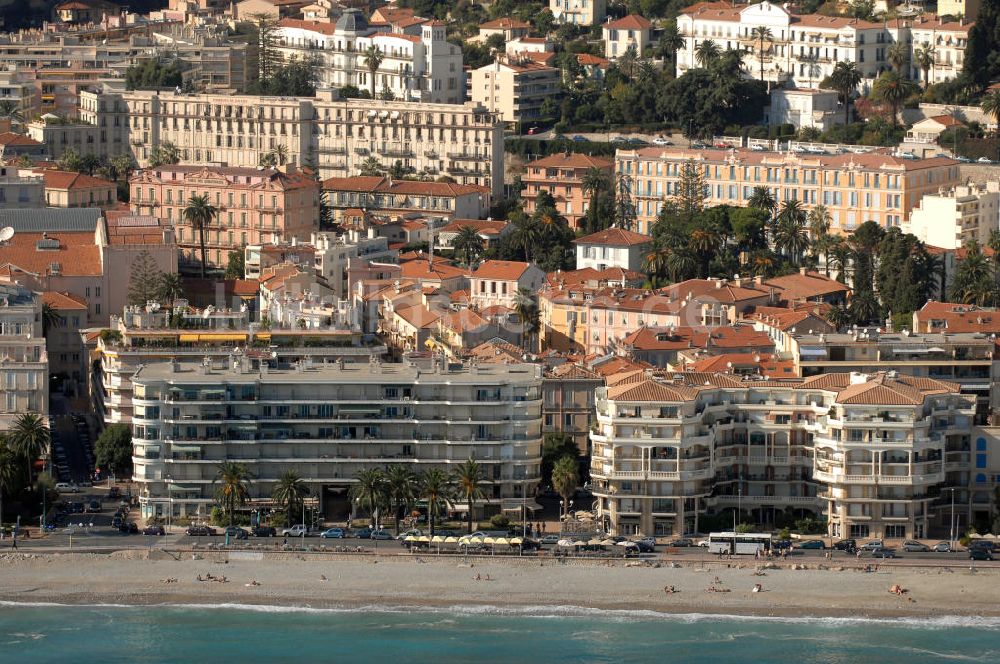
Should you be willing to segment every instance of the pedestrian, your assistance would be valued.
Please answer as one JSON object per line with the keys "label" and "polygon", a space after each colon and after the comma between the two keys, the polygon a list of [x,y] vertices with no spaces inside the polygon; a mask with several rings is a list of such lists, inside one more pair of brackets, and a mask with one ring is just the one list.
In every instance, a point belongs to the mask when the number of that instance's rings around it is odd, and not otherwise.
{"label": "pedestrian", "polygon": [[283,540],[283,546],[287,546],[288,540],[287,534],[285,534]]}
{"label": "pedestrian", "polygon": [[12,549],[15,550],[17,549],[17,531],[15,530],[13,531],[12,540]]}

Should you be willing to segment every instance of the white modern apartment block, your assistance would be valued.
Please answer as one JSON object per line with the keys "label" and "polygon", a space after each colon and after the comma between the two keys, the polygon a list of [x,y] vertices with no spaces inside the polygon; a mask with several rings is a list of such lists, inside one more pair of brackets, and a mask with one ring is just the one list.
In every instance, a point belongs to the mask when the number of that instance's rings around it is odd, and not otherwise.
{"label": "white modern apartment block", "polygon": [[927,244],[944,249],[955,250],[963,247],[972,239],[985,246],[992,230],[1000,229],[1000,182],[989,181],[982,185],[959,185],[936,194],[925,194],[911,214],[908,226],[904,224],[903,229]]}
{"label": "white modern apartment block", "polygon": [[[755,4],[736,6],[722,2],[702,2],[684,9],[676,20],[686,44],[677,53],[677,76],[700,65],[696,59],[697,45],[706,40],[714,41],[720,48],[744,51],[743,66],[749,77],[760,78],[762,56],[764,80],[780,84],[788,82],[798,88],[817,88],[822,80],[831,73],[837,62],[853,62],[866,78],[865,87],[881,71],[889,68],[887,53],[889,46],[895,42],[905,43],[910,52],[925,44],[934,45],[936,54],[931,79],[936,82],[955,76],[959,71],[970,25],[967,21],[944,23],[935,18],[900,19],[888,22],[867,22],[851,18],[792,14],[784,6],[765,1]],[[770,36],[761,41],[754,33],[755,28],[767,28]],[[910,75],[916,80],[922,80],[923,72],[913,68],[911,56]]]}
{"label": "white modern apartment block", "polygon": [[318,64],[319,82],[322,87],[341,88],[350,84],[370,93],[372,73],[366,59],[368,49],[373,46],[379,50],[382,60],[375,74],[375,95],[379,96],[388,89],[396,100],[462,104],[465,96],[462,50],[446,40],[446,25],[440,21],[429,21],[420,26],[420,35],[387,32],[380,28],[370,27],[359,10],[347,9],[335,23],[302,20],[286,18],[281,20],[276,31],[277,49],[286,61],[294,58],[301,61],[315,58]]}
{"label": "white modern apartment block", "polygon": [[398,251],[388,248],[388,238],[376,235],[377,228],[369,228],[366,234],[353,229],[342,235],[322,232],[313,234],[312,244],[315,248],[314,266],[317,276],[324,280],[336,297],[345,299],[348,295],[348,269],[353,260],[369,261],[379,263],[398,263]]}
{"label": "white modern apartment block", "polygon": [[[351,510],[345,494],[361,470],[400,464],[419,472],[435,467],[447,472],[469,459],[475,459],[485,470],[487,500],[504,510],[519,512],[525,503],[531,504],[539,479],[541,456],[541,375],[539,366],[518,364],[466,367],[430,360],[390,364],[312,364],[304,362],[289,368],[252,367],[237,353],[225,362],[176,361],[145,365],[135,376],[135,416],[133,421],[134,481],[138,483],[142,516],[207,516],[215,500],[217,465],[225,460],[245,464],[254,475],[248,509],[269,504],[274,486],[284,472],[294,470],[307,482],[324,515],[342,517]],[[468,505],[456,504],[451,511],[467,511]]]}
{"label": "white modern apartment block", "polygon": [[16,284],[0,283],[0,388],[0,432],[10,429],[13,421],[23,413],[32,412],[44,415],[48,414],[48,360],[42,324],[42,298]]}
{"label": "white modern apartment block", "polygon": [[339,98],[335,90],[319,90],[316,97],[272,97],[144,91],[107,91],[100,93],[81,92],[81,120],[103,129],[100,140],[132,154],[141,167],[146,165],[153,149],[169,141],[181,151],[182,163],[257,168],[262,156],[283,145],[290,163],[317,168],[321,178],[356,176],[367,159],[376,158],[387,170],[398,161],[409,171],[435,177],[450,176],[458,183],[490,187],[495,198],[503,194],[503,126],[497,114],[481,106]]}
{"label": "white modern apartment block", "polygon": [[599,517],[607,530],[619,534],[669,535],[699,532],[699,518],[740,508],[759,524],[774,523],[775,513],[785,510],[827,517],[830,537],[927,537],[931,526],[946,522],[947,516],[933,505],[946,487],[966,487],[969,481],[969,453],[972,407],[970,398],[959,394],[957,385],[926,378],[880,374],[841,373],[790,381],[747,380],[720,374],[615,382],[597,390],[597,428],[591,436],[593,447],[591,473]]}

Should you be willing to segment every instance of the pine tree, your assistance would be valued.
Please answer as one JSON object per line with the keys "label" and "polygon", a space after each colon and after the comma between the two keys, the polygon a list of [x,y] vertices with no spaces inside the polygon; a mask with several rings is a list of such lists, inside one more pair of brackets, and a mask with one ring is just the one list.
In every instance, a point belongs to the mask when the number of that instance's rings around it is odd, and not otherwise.
{"label": "pine tree", "polygon": [[686,224],[692,223],[695,217],[704,210],[704,205],[706,197],[706,188],[705,179],[701,167],[690,159],[681,168],[680,178],[677,184],[677,192],[674,198],[680,218]]}
{"label": "pine tree", "polygon": [[136,257],[132,264],[128,290],[128,301],[130,305],[143,306],[149,301],[157,300],[163,275],[149,251],[144,249]]}

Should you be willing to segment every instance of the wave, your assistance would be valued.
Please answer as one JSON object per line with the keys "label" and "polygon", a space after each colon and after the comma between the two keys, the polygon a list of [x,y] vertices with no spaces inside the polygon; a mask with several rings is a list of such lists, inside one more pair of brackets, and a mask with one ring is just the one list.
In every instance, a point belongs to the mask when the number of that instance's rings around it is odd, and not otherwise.
{"label": "wave", "polygon": [[944,629],[963,628],[1000,630],[1000,617],[990,617],[966,615],[946,615],[930,617],[896,617],[888,618],[857,616],[825,617],[821,616],[768,616],[718,613],[676,613],[642,609],[608,609],[568,605],[510,606],[483,604],[462,604],[438,606],[375,604],[314,607],[310,606],[237,603],[160,603],[152,604],[21,602],[0,600],[0,607],[51,607],[137,610],[160,609],[203,610],[225,610],[277,614],[326,614],[403,613],[446,614],[460,616],[486,616],[529,617],[535,619],[599,618],[604,621],[629,622],[638,620],[689,623],[712,622],[771,623],[801,624],[835,627],[855,625],[880,625],[896,627],[927,629]]}

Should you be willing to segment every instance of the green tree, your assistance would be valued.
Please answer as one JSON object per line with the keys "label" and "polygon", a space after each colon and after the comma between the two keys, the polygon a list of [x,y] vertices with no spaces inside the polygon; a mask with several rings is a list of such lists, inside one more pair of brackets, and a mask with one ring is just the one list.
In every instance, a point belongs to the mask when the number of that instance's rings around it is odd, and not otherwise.
{"label": "green tree", "polygon": [[131,426],[127,424],[116,423],[108,425],[95,442],[94,450],[96,466],[109,470],[119,477],[131,476],[133,450]]}
{"label": "green tree", "polygon": [[398,536],[400,532],[400,521],[405,511],[411,507],[417,498],[418,488],[417,476],[406,466],[395,464],[388,467],[385,473],[385,490],[387,495],[388,503],[392,510],[395,524],[395,531]]}
{"label": "green tree", "polygon": [[765,42],[769,43],[773,41],[773,34],[769,27],[765,26],[756,26],[751,29],[750,37],[758,42],[757,57],[759,61],[760,73],[760,80],[764,82],[764,65],[765,55],[764,46]]}
{"label": "green tree", "polygon": [[567,516],[569,512],[569,501],[574,494],[579,484],[578,463],[575,456],[567,455],[559,459],[554,465],[552,472],[552,484],[557,493],[562,497],[563,503],[562,516]]}
{"label": "green tree", "polygon": [[7,439],[11,449],[24,463],[27,471],[26,482],[30,489],[33,484],[32,467],[35,461],[48,452],[50,441],[50,433],[43,417],[37,413],[30,412],[20,414],[14,419],[12,427],[8,433]]}
{"label": "green tree", "polygon": [[907,98],[917,90],[915,84],[897,71],[885,71],[876,80],[872,89],[872,96],[873,100],[889,104],[892,110],[892,125],[894,129],[897,125],[899,109]]}
{"label": "green tree", "polygon": [[304,480],[293,470],[289,469],[283,473],[274,487],[272,496],[276,503],[283,508],[286,516],[286,524],[295,524],[297,515],[303,514],[305,498],[310,494],[310,489]]}
{"label": "green tree", "polygon": [[23,114],[20,108],[16,102],[9,100],[2,100],[0,103],[0,119],[5,119],[10,121],[12,126],[13,125],[23,124]]}
{"label": "green tree", "polygon": [[923,72],[924,88],[926,89],[930,84],[930,72],[933,67],[936,53],[933,45],[925,44],[914,49],[913,54],[913,63]]}
{"label": "green tree", "polygon": [[907,76],[906,65],[909,59],[909,50],[907,46],[901,42],[893,42],[888,48],[886,55],[887,60],[896,72],[903,76]]}
{"label": "green tree", "polygon": [[856,63],[847,61],[841,61],[836,64],[832,73],[829,79],[830,84],[838,93],[844,108],[844,125],[849,124],[851,98],[863,79],[862,73],[858,69]]}
{"label": "green tree", "polygon": [[179,274],[175,273],[164,273],[161,278],[158,288],[158,295],[157,299],[162,302],[169,304],[170,308],[173,309],[175,300],[181,298],[184,294],[183,283]]}
{"label": "green tree", "polygon": [[219,485],[216,491],[216,498],[228,519],[228,525],[233,526],[236,509],[246,504],[250,498],[249,487],[251,480],[251,474],[245,465],[232,461],[224,461],[217,466],[217,476],[215,482]]}
{"label": "green tree", "polygon": [[687,224],[691,224],[696,216],[704,210],[704,204],[707,197],[705,180],[702,167],[689,158],[682,166],[673,201],[682,220]]}
{"label": "green tree", "polygon": [[540,318],[537,295],[526,288],[522,287],[518,289],[514,299],[514,310],[521,322],[522,336],[522,347],[529,352],[534,348],[533,339],[540,328]]}
{"label": "green tree", "polygon": [[57,164],[60,170],[75,172],[84,172],[85,166],[82,158],[74,149],[70,148],[63,152],[57,161]]}
{"label": "green tree", "polygon": [[676,70],[676,63],[677,51],[685,47],[685,41],[683,36],[677,27],[675,18],[666,21],[662,24],[660,37],[657,43],[656,51],[656,55],[661,58],[670,63],[670,71]]}
{"label": "green tree", "polygon": [[378,46],[371,44],[364,53],[364,63],[369,72],[370,80],[370,88],[373,100],[376,95],[376,74],[384,59],[384,54]]}
{"label": "green tree", "polygon": [[1000,122],[1000,90],[994,90],[985,94],[982,98],[980,103],[980,107],[984,114],[993,118],[995,122]]}
{"label": "green tree", "polygon": [[721,54],[721,49],[713,40],[705,39],[695,47],[695,59],[701,68],[707,69],[711,65],[718,60]]}
{"label": "green tree", "polygon": [[471,226],[463,226],[452,241],[452,246],[456,255],[461,255],[465,264],[470,267],[476,259],[482,254],[484,247],[484,243],[477,230]]}
{"label": "green tree", "polygon": [[349,496],[359,510],[365,511],[371,516],[373,528],[377,527],[376,520],[376,512],[386,506],[386,485],[384,473],[379,469],[365,469],[358,472],[355,478],[356,482],[350,487]]}
{"label": "green tree", "polygon": [[571,456],[575,457],[579,455],[579,451],[571,436],[564,433],[550,432],[544,434],[542,448],[541,475],[541,483],[546,484],[551,483],[553,467],[558,460],[566,456]]}
{"label": "green tree", "polygon": [[60,327],[62,327],[64,322],[62,317],[56,309],[49,303],[44,303],[42,309],[42,314],[43,336],[48,337],[49,330]]}
{"label": "green tree", "polygon": [[170,165],[179,163],[181,159],[181,152],[171,141],[166,141],[151,150],[150,156],[148,162],[150,168],[156,168],[163,165]]}
{"label": "green tree", "polygon": [[809,240],[805,225],[807,216],[800,202],[796,200],[787,200],[782,203],[777,219],[774,234],[774,240],[775,246],[783,256],[795,263],[799,262],[802,254],[809,245]]}
{"label": "green tree", "polygon": [[434,467],[425,471],[421,476],[419,493],[426,503],[430,529],[430,536],[434,535],[438,516],[453,503],[453,487],[448,476],[441,470]]}
{"label": "green tree", "polygon": [[205,230],[218,215],[219,211],[209,201],[207,195],[192,195],[189,199],[186,207],[183,212],[184,219],[199,233],[199,237],[201,264],[201,278],[205,278],[207,262],[207,258],[205,246]]}
{"label": "green tree", "polygon": [[6,434],[0,434],[0,527],[2,527],[3,519],[3,498],[5,494],[12,495],[18,486],[19,462],[17,455],[13,450]]}
{"label": "green tree", "polygon": [[277,22],[272,14],[262,12],[249,16],[255,23],[257,35],[257,71],[259,80],[267,80],[271,78],[275,67],[279,65],[282,57],[278,50]]}
{"label": "green tree", "polygon": [[224,277],[226,279],[245,279],[245,255],[242,249],[238,251],[232,251],[228,253],[227,267]]}
{"label": "green tree", "polygon": [[365,159],[360,168],[360,175],[365,176],[378,176],[384,174],[384,168],[377,158],[370,156]]}
{"label": "green tree", "polygon": [[473,533],[473,522],[474,510],[476,502],[484,498],[483,488],[486,483],[481,466],[474,459],[469,459],[461,464],[455,469],[453,483],[456,488],[458,497],[465,500],[468,511],[467,516],[468,534]]}
{"label": "green tree", "polygon": [[162,281],[164,276],[151,253],[144,248],[132,262],[128,288],[128,301],[130,305],[143,307],[148,302],[157,301],[161,293]]}
{"label": "green tree", "polygon": [[181,86],[183,81],[183,72],[180,61],[158,57],[145,59],[128,67],[125,72],[126,90],[155,90],[164,88]]}
{"label": "green tree", "polygon": [[993,269],[989,261],[983,253],[978,242],[972,240],[967,243],[965,256],[957,267],[952,285],[950,301],[985,306],[994,299],[995,285]]}

